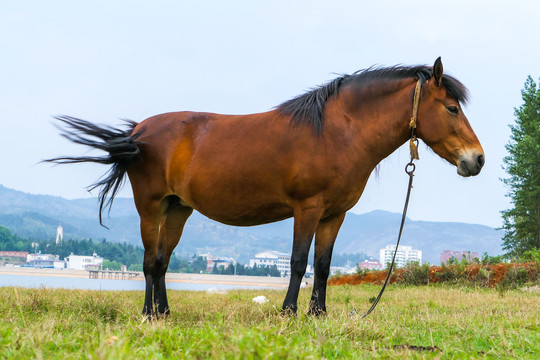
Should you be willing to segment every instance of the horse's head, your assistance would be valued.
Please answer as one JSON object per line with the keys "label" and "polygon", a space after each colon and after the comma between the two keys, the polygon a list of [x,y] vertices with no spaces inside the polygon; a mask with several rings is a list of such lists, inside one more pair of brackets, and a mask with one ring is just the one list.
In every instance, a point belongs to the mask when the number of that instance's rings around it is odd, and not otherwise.
{"label": "horse's head", "polygon": [[456,166],[458,174],[465,177],[472,176],[479,174],[485,162],[484,152],[461,107],[461,103],[467,101],[467,92],[464,86],[454,78],[443,74],[443,66],[439,57],[433,67],[433,76],[426,80],[424,84],[423,95],[420,101],[417,129],[418,137],[424,141],[434,152]]}

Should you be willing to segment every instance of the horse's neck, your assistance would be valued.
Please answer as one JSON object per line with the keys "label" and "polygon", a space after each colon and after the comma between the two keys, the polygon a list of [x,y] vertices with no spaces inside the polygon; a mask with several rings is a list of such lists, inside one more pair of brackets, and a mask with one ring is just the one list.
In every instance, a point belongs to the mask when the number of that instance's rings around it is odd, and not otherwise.
{"label": "horse's neck", "polygon": [[[414,84],[412,78],[394,83],[387,87],[382,86],[377,88],[375,84],[372,88],[357,89],[355,94],[353,87],[349,90],[353,93],[348,94],[349,104],[343,103],[344,109],[351,118],[350,125],[353,129],[356,138],[355,142],[359,145],[359,151],[368,152],[374,166],[392,153],[410,138],[409,122],[412,112],[411,94]],[[360,154],[361,157],[367,154]]]}

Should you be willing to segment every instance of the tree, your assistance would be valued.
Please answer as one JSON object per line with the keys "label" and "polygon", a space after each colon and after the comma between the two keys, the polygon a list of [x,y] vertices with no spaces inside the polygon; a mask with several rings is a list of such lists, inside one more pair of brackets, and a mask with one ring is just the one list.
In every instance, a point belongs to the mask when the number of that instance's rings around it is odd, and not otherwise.
{"label": "tree", "polygon": [[515,110],[516,121],[515,125],[511,125],[511,135],[510,140],[506,147],[509,155],[504,158],[505,169],[509,177],[503,180],[509,190],[507,195],[511,200],[513,208],[502,212],[503,224],[502,228],[505,232],[503,239],[503,249],[511,256],[520,256],[526,251],[540,248],[540,90],[529,75],[522,91],[523,106]]}
{"label": "tree", "polygon": [[116,261],[112,261],[105,259],[102,264],[102,268],[104,269],[115,270],[121,270],[121,268],[122,264]]}
{"label": "tree", "polygon": [[200,256],[198,256],[193,262],[191,265],[192,271],[195,273],[200,273],[198,272],[205,273],[206,273],[207,269],[207,260],[204,258]]}

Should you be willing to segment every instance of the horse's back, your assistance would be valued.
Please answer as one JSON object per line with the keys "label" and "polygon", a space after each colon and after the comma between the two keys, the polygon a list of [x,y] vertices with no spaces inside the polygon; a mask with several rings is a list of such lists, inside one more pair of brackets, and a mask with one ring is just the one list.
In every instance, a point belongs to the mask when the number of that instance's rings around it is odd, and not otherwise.
{"label": "horse's back", "polygon": [[207,113],[179,112],[158,115],[147,119],[139,124],[134,131],[141,143],[141,161],[129,172],[135,198],[164,198],[170,195],[178,196],[183,203],[198,210],[202,213],[222,222],[240,225],[250,225],[284,219],[292,215],[285,188],[291,161],[287,158],[290,154],[282,146],[287,142],[278,138],[285,136],[277,123],[272,124],[267,114],[242,115],[238,116]]}

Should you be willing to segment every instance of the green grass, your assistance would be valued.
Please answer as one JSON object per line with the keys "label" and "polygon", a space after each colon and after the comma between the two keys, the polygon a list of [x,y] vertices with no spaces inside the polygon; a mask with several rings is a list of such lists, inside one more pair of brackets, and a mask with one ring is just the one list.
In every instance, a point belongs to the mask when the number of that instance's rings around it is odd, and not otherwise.
{"label": "green grass", "polygon": [[[143,293],[123,291],[93,291],[49,289],[0,288],[0,359],[52,358],[83,359],[159,359],[178,358],[201,359],[301,359],[382,358],[386,359],[417,358],[467,359],[472,358],[540,358],[540,294],[513,290],[501,294],[495,290],[436,286],[412,287],[390,286],[375,311],[365,320],[360,316],[369,306],[369,301],[379,290],[379,286],[334,286],[329,288],[328,300],[329,314],[325,317],[312,317],[305,315],[310,294],[308,289],[302,290],[299,302],[299,316],[283,318],[278,311],[284,296],[284,291],[258,290],[229,291],[225,294],[182,291],[168,291],[172,314],[165,320],[147,321],[139,314],[143,304]],[[271,300],[259,306],[250,300],[261,293]],[[351,316],[347,315],[355,307],[358,314]]]}

